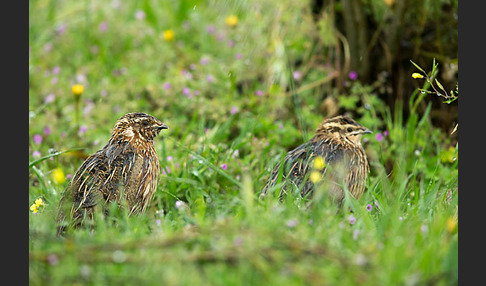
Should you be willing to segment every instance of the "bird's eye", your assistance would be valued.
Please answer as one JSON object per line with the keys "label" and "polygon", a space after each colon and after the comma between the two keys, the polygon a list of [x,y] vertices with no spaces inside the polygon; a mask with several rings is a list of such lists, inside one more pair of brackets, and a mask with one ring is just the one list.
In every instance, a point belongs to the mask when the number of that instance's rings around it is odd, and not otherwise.
{"label": "bird's eye", "polygon": [[149,124],[148,120],[143,120],[142,123],[143,126],[148,126]]}
{"label": "bird's eye", "polygon": [[352,128],[347,128],[347,132],[352,132]]}

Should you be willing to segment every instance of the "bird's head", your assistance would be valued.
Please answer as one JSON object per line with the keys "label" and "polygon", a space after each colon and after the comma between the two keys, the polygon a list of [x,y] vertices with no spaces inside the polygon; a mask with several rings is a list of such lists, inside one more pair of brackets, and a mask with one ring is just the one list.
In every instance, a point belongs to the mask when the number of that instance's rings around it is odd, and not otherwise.
{"label": "bird's head", "polygon": [[348,117],[344,116],[337,116],[331,118],[325,119],[319,127],[316,132],[316,136],[328,138],[340,141],[343,143],[347,142],[356,145],[360,145],[363,134],[367,134],[372,133],[372,131],[358,123],[354,120]]}
{"label": "bird's head", "polygon": [[133,140],[152,141],[159,133],[163,129],[168,129],[168,126],[156,118],[148,114],[140,112],[135,112],[126,114],[118,119],[113,129],[112,133],[112,137],[118,136],[122,136],[129,140]]}

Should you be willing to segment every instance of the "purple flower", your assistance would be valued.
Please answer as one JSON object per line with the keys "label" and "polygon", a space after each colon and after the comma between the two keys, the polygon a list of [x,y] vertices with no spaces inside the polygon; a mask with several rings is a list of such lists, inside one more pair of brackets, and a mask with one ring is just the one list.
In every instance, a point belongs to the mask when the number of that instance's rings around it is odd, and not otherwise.
{"label": "purple flower", "polygon": [[38,145],[41,144],[43,139],[41,135],[37,134],[36,133],[33,137],[33,139],[34,143]]}
{"label": "purple flower", "polygon": [[108,23],[106,21],[102,21],[104,22],[101,22],[99,26],[99,30],[102,32],[106,32],[108,28]]}
{"label": "purple flower", "polygon": [[32,154],[33,158],[37,158],[41,157],[41,153],[38,151],[34,151]]}
{"label": "purple flower", "polygon": [[348,217],[348,221],[351,225],[355,224],[356,220],[356,219],[352,214]]}
{"label": "purple flower", "polygon": [[371,211],[373,207],[371,206],[373,205],[369,204],[366,206],[367,211]]}
{"label": "purple flower", "polygon": [[381,142],[383,139],[384,138],[382,133],[378,133],[375,135],[375,139],[379,142]]}
{"label": "purple flower", "polygon": [[221,167],[223,170],[227,170],[228,167],[226,163],[225,163],[221,165]]}
{"label": "purple flower", "polygon": [[[162,167],[162,171],[163,175],[166,175],[171,173],[170,169],[167,167],[163,168]],[[167,169],[167,173],[166,171]]]}
{"label": "purple flower", "polygon": [[55,66],[52,71],[53,74],[56,75],[60,73],[60,67],[59,66]]}
{"label": "purple flower", "polygon": [[44,102],[46,104],[51,102],[54,101],[55,97],[55,95],[51,93],[52,94],[49,94],[45,97]]}
{"label": "purple flower", "polygon": [[350,76],[348,77],[352,80],[356,80],[358,77],[358,73],[355,71],[350,71],[348,76]]}
{"label": "purple flower", "polygon": [[135,17],[137,20],[141,20],[145,19],[146,16],[144,11],[142,10],[137,10],[135,13]]}
{"label": "purple flower", "polygon": [[351,236],[353,236],[353,240],[357,240],[358,237],[360,233],[361,232],[357,229],[353,231],[353,235]]}
{"label": "purple flower", "polygon": [[242,58],[242,54],[241,53],[237,53],[236,55],[236,59],[241,59]]}
{"label": "purple flower", "polygon": [[231,39],[228,43],[229,48],[230,47],[234,47],[235,46],[235,42],[232,40]]}
{"label": "purple flower", "polygon": [[57,77],[53,77],[51,80],[51,84],[53,85],[57,84],[58,80],[58,78]]}
{"label": "purple flower", "polygon": [[187,96],[188,98],[192,98],[192,95],[189,88],[188,87],[184,87],[182,91],[183,95]]}
{"label": "purple flower", "polygon": [[65,33],[66,29],[66,25],[64,24],[59,25],[56,29],[56,31],[57,35],[61,35]]}
{"label": "purple flower", "polygon": [[263,95],[263,91],[261,90],[257,90],[256,93],[257,96],[262,96]]}
{"label": "purple flower", "polygon": [[173,159],[173,157],[171,156],[167,156],[166,160],[168,161],[172,161]]}
{"label": "purple flower", "polygon": [[187,78],[187,79],[191,80],[193,77],[192,73],[186,70],[182,70],[181,74]]}
{"label": "purple flower", "polygon": [[207,28],[207,33],[210,34],[214,34],[215,30],[215,27],[213,25],[209,25]]}
{"label": "purple flower", "polygon": [[207,65],[209,62],[209,58],[207,57],[202,57],[200,61],[200,64],[205,65]]}
{"label": "purple flower", "polygon": [[211,75],[207,75],[206,80],[210,83],[212,83],[214,80],[213,76]]}
{"label": "purple flower", "polygon": [[70,173],[66,175],[67,180],[68,179],[71,179],[72,177],[72,173],[71,175]]}
{"label": "purple flower", "polygon": [[161,221],[162,220],[158,219],[157,218],[156,223],[159,227],[161,225]]}
{"label": "purple flower", "polygon": [[301,77],[301,72],[299,71],[294,71],[293,74],[293,79],[295,80],[299,80]]}
{"label": "purple flower", "polygon": [[85,133],[88,129],[85,125],[81,125],[79,128],[78,134],[81,135]]}
{"label": "purple flower", "polygon": [[163,88],[166,90],[170,90],[171,88],[171,84],[168,82],[166,82],[163,84]]}
{"label": "purple flower", "polygon": [[299,222],[298,219],[291,219],[286,222],[287,227],[292,228],[296,227],[297,226]]}
{"label": "purple flower", "polygon": [[398,218],[401,222],[403,219],[403,217],[401,216]]}
{"label": "purple flower", "polygon": [[231,111],[232,116],[233,115],[237,113],[238,111],[238,107],[234,106],[232,106]]}
{"label": "purple flower", "polygon": [[51,133],[51,129],[47,126],[45,127],[44,128],[44,135],[49,135]]}
{"label": "purple flower", "polygon": [[387,130],[386,130],[383,132],[384,136],[388,136],[389,135],[389,131]]}

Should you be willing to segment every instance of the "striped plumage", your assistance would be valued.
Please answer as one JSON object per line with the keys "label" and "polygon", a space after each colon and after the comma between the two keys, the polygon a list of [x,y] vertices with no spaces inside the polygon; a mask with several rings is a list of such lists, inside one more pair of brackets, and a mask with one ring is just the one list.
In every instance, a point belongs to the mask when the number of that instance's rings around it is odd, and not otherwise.
{"label": "striped plumage", "polygon": [[159,176],[159,161],[154,146],[153,140],[162,129],[169,129],[166,125],[153,116],[143,113],[128,113],[118,119],[112,131],[111,137],[108,142],[103,148],[87,158],[76,172],[62,196],[59,208],[58,222],[63,230],[68,223],[77,226],[81,225],[85,219],[92,219],[96,206],[103,206],[101,210],[106,211],[105,205],[115,200],[120,205],[126,205],[130,215],[145,211],[156,189]]}
{"label": "striped plumage", "polygon": [[327,189],[333,198],[340,203],[344,198],[344,193],[342,185],[344,183],[352,195],[357,198],[361,197],[364,191],[366,178],[369,172],[369,166],[367,158],[361,143],[362,134],[372,133],[372,132],[349,117],[341,116],[325,119],[317,129],[315,135],[307,142],[288,152],[284,159],[282,168],[280,163],[275,166],[266,185],[260,193],[260,197],[264,197],[270,189],[276,185],[280,173],[282,169],[282,187],[279,194],[281,200],[288,190],[290,183],[299,189],[302,196],[311,195],[314,189],[314,184],[309,178],[310,173],[315,170],[313,167],[313,160],[318,156],[322,157],[325,163],[323,169],[319,171],[322,175],[320,182],[325,182],[327,185]]}

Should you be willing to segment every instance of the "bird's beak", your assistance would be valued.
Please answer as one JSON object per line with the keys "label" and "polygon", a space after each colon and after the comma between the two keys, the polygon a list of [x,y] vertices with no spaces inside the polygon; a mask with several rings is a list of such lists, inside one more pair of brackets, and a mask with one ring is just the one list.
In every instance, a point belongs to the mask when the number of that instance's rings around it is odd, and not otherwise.
{"label": "bird's beak", "polygon": [[169,129],[169,127],[165,124],[163,123],[157,126],[157,127],[159,130],[164,129]]}
{"label": "bird's beak", "polygon": [[361,132],[364,134],[369,134],[374,133],[372,131],[366,128]]}

